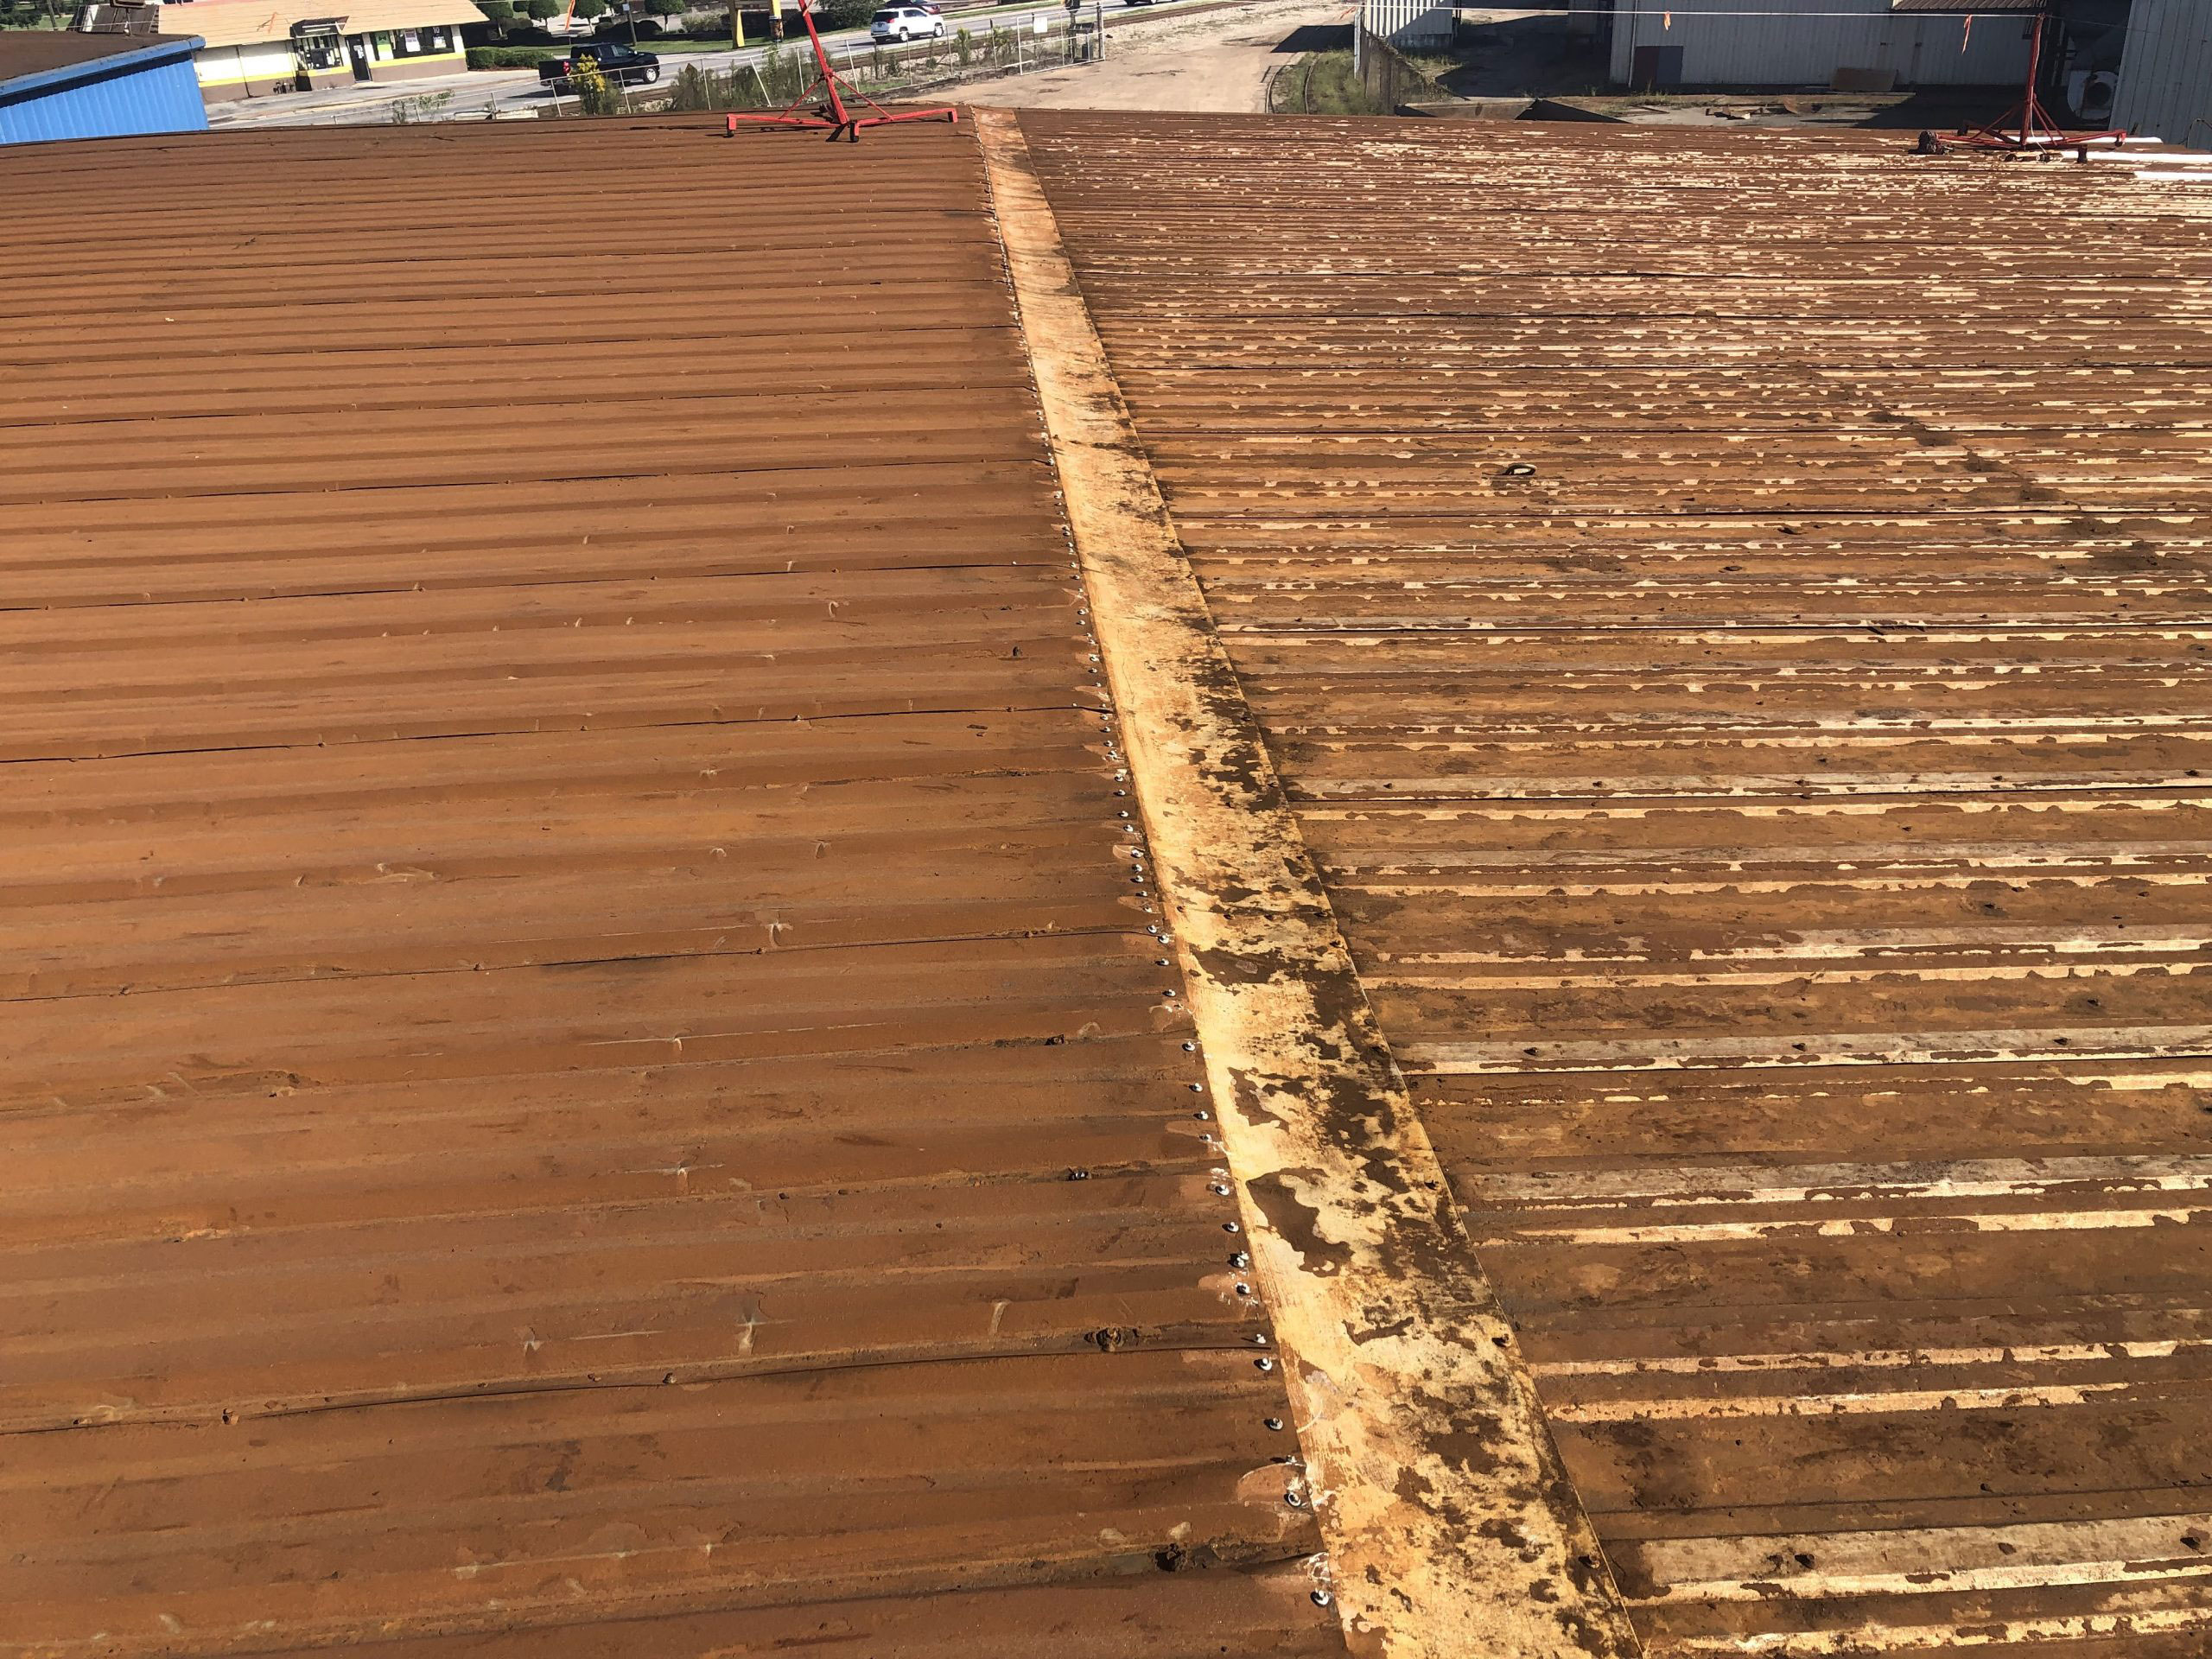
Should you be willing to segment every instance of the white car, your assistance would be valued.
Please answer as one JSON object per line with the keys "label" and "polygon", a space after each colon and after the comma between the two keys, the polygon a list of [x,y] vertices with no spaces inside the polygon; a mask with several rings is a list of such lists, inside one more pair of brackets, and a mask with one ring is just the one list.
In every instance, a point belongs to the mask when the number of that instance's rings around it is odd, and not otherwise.
{"label": "white car", "polygon": [[918,5],[899,5],[878,10],[873,16],[870,26],[871,39],[879,43],[903,42],[918,38],[942,38],[946,31],[944,18]]}

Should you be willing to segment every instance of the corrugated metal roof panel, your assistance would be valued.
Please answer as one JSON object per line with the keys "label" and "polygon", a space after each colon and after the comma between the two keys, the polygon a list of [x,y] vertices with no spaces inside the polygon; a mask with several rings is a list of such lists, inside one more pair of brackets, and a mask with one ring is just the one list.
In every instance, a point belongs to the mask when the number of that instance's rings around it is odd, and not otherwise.
{"label": "corrugated metal roof panel", "polygon": [[206,130],[207,118],[192,64],[192,54],[203,43],[195,37],[162,39],[18,30],[0,34],[0,143],[38,142]]}
{"label": "corrugated metal roof panel", "polygon": [[[1024,113],[1020,118],[1116,373],[1386,1031],[1448,1166],[1481,1268],[1501,1292],[1575,1478],[1653,1654],[1882,1650],[2194,1654],[2206,1643],[2207,1209],[2212,750],[2202,666],[2212,503],[2204,197],[2089,168],[1912,158],[1897,137]],[[1361,180],[1317,213],[1316,179]]]}
{"label": "corrugated metal roof panel", "polygon": [[[1188,1024],[1161,945],[970,141],[921,130],[880,146],[731,145],[698,122],[229,135],[220,144],[60,149],[21,180],[0,233],[25,330],[0,410],[12,453],[0,654],[8,962],[0,972],[0,1597],[6,1640],[103,1656],[355,1649],[395,1656],[683,1656],[804,1645],[810,1653],[1109,1656],[1342,1651],[1334,1611],[1315,1605],[1281,1376],[1254,1363],[1265,1313],[1238,1288]],[[423,185],[458,168],[502,187],[467,200]],[[574,204],[621,199],[619,249]],[[171,285],[159,306],[86,307]]]}

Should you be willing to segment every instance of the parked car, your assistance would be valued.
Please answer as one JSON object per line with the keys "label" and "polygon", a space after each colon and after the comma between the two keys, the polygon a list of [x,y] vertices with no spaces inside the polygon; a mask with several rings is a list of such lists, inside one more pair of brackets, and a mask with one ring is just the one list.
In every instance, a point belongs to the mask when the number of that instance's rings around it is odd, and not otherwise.
{"label": "parked car", "polygon": [[631,86],[658,81],[660,77],[659,58],[655,54],[635,50],[623,44],[596,42],[575,48],[568,55],[542,61],[539,66],[540,84],[556,94],[569,92],[575,67],[581,62],[592,61],[611,85]]}
{"label": "parked car", "polygon": [[919,37],[943,38],[946,27],[943,18],[918,4],[901,4],[875,11],[870,23],[870,37],[878,43],[903,42]]}

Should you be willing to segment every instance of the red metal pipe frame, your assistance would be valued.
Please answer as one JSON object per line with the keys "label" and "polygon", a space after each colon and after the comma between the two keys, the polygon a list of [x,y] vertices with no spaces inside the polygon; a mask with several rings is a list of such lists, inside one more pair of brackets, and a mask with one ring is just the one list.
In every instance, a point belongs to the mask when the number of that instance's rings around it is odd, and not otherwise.
{"label": "red metal pipe frame", "polygon": [[[2044,33],[2050,13],[2046,10],[2037,12],[2022,104],[1999,120],[1970,133],[1962,130],[1951,143],[1962,146],[2024,151],[2049,149],[2094,141],[2119,140],[2128,136],[2124,129],[2069,133],[2056,124],[2040,99],[2038,86]],[[2006,130],[2017,124],[2018,132]]]}
{"label": "red metal pipe frame", "polygon": [[[813,19],[811,0],[800,0],[799,13],[808,33],[817,66],[817,78],[792,103],[776,113],[731,113],[727,116],[726,134],[734,137],[741,125],[826,130],[830,143],[842,136],[856,143],[860,128],[940,118],[957,124],[957,111],[949,106],[914,111],[889,111],[839,75],[831,64]],[[859,116],[848,109],[842,94],[848,92],[874,113]],[[810,111],[801,113],[801,106],[819,97],[821,100]]]}

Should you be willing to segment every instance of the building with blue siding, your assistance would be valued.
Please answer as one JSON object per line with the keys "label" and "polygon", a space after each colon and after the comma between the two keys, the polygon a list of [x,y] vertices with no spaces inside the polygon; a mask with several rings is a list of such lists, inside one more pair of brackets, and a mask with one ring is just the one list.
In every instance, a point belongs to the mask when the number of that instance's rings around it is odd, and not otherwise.
{"label": "building with blue siding", "polygon": [[12,29],[0,35],[0,143],[204,130],[208,124],[193,59],[204,42],[194,35],[168,37]]}

